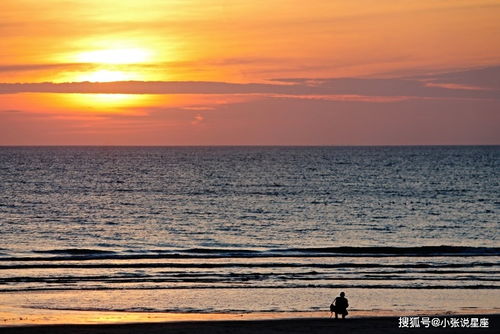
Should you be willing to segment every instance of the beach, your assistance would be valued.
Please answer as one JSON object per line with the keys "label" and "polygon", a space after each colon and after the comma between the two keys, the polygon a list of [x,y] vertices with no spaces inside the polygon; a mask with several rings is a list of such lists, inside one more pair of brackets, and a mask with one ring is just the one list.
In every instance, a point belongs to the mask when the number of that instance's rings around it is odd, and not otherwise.
{"label": "beach", "polygon": [[134,333],[246,333],[266,334],[283,333],[401,333],[420,331],[427,333],[466,333],[472,331],[479,333],[496,333],[500,315],[496,310],[476,309],[466,314],[447,311],[418,311],[406,313],[385,310],[351,311],[346,319],[336,319],[327,311],[305,312],[278,312],[256,313],[252,312],[232,313],[186,313],[87,311],[26,309],[12,307],[0,306],[0,333],[87,333],[91,334],[107,333],[111,334]]}
{"label": "beach", "polygon": [[[327,318],[298,318],[263,320],[221,320],[199,321],[179,321],[155,323],[102,324],[84,325],[61,325],[27,326],[5,327],[1,328],[2,333],[8,334],[23,333],[28,334],[49,333],[53,334],[64,333],[120,334],[131,333],[170,333],[174,334],[189,333],[207,334],[230,333],[257,334],[296,333],[367,333],[375,334],[380,333],[388,334],[395,333],[412,333],[416,332],[427,333],[467,333],[471,332],[480,333],[498,333],[497,325],[500,318],[499,314],[480,316],[488,319],[488,327],[469,328],[457,327],[453,328],[440,326],[436,327],[431,325],[427,328],[421,322],[419,327],[408,327],[400,328],[400,319],[396,317],[363,317],[338,320]],[[471,319],[477,315],[467,316],[461,315],[456,318],[467,318]],[[443,316],[438,319],[451,319],[451,316]]]}

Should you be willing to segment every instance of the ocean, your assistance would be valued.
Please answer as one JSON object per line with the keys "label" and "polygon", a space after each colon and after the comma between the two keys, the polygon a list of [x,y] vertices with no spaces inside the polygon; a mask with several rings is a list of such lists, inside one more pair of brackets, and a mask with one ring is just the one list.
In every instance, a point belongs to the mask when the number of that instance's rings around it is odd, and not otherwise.
{"label": "ocean", "polygon": [[345,291],[353,310],[433,310],[437,311],[500,310],[500,244],[498,240],[500,197],[500,146],[448,146],[406,147],[1,147],[0,153],[0,305],[39,309],[175,312],[300,312],[327,310],[330,302],[341,291]]}

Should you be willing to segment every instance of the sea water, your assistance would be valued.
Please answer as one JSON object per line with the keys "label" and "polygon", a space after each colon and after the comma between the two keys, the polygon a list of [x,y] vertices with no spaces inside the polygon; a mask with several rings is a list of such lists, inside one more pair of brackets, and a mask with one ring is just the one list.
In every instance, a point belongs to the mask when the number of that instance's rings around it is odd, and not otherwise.
{"label": "sea water", "polygon": [[500,244],[498,240],[500,193],[500,146],[472,147],[0,147],[0,304],[36,308],[62,309],[191,312],[246,312],[327,310],[330,302],[340,292],[345,290],[353,310],[385,309],[462,311],[473,308],[500,309]]}

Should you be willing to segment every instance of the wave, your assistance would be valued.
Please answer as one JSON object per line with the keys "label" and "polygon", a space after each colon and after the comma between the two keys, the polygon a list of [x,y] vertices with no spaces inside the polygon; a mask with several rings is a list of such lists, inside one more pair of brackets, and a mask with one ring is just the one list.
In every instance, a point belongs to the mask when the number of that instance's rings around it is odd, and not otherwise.
{"label": "wave", "polygon": [[82,248],[72,248],[70,249],[64,249],[42,250],[33,250],[32,252],[36,253],[51,254],[59,254],[80,255],[89,255],[110,254],[114,254],[117,252],[105,250],[90,249]]}
{"label": "wave", "polygon": [[500,247],[480,247],[458,246],[450,246],[442,245],[440,246],[430,246],[408,247],[334,247],[312,248],[301,248],[289,249],[289,251],[336,254],[343,254],[351,256],[356,255],[360,255],[367,256],[371,255],[376,256],[380,255],[399,256],[500,256]]}
{"label": "wave", "polygon": [[[264,251],[244,249],[234,249],[214,248],[194,248],[190,249],[187,249],[182,251],[183,253],[202,254],[216,254],[241,255],[257,255],[262,254],[265,252]],[[167,252],[171,252],[168,249]]]}
{"label": "wave", "polygon": [[462,272],[463,276],[446,277],[433,275],[425,276],[421,276],[427,272],[410,275],[387,275],[383,274],[373,275],[364,274],[357,277],[334,277],[328,274],[313,272],[301,273],[241,273],[237,274],[233,273],[191,273],[185,274],[173,273],[159,276],[149,275],[140,276],[132,274],[125,274],[86,276],[61,275],[39,276],[35,277],[17,276],[0,278],[0,284],[25,283],[48,283],[50,284],[95,282],[105,284],[138,283],[230,283],[235,284],[251,281],[253,282],[272,281],[279,284],[295,281],[348,281],[352,282],[367,281],[417,281],[421,282],[426,281],[433,282],[438,281],[457,282],[489,282],[491,283],[500,282],[500,278],[492,277],[489,275],[479,275],[475,272]]}
{"label": "wave", "polygon": [[50,261],[108,259],[150,259],[229,258],[255,258],[300,257],[414,257],[434,257],[441,256],[445,257],[482,256],[500,256],[500,247],[444,246],[394,247],[381,246],[377,247],[351,247],[347,246],[333,247],[292,248],[280,249],[238,249],[214,248],[168,249],[118,252],[109,250],[81,248],[41,250],[32,250],[33,253],[49,255],[47,256],[6,256],[0,258],[0,262],[9,261]]}
{"label": "wave", "polygon": [[74,263],[24,264],[0,265],[0,269],[43,269],[66,268],[307,268],[401,268],[442,268],[493,267],[498,266],[498,262],[477,262],[462,264],[464,263],[424,263],[402,264],[363,263],[337,263],[333,264],[313,263],[284,263],[280,262],[276,263],[230,263],[225,262],[213,263],[186,263],[164,262],[162,263]]}
{"label": "wave", "polygon": [[218,285],[214,286],[208,285],[172,286],[137,286],[133,287],[109,286],[83,286],[77,287],[73,286],[57,287],[51,287],[13,288],[6,289],[0,288],[0,293],[7,292],[53,291],[85,291],[134,290],[193,290],[197,289],[201,290],[212,289],[218,290],[223,289],[305,289],[315,288],[338,289],[401,289],[424,290],[433,290],[438,289],[443,290],[500,290],[500,286],[488,284],[473,284],[445,285],[441,284],[431,285],[375,284],[371,285],[361,284],[292,284],[280,286],[281,285],[254,285],[250,286],[241,284],[235,285]]}

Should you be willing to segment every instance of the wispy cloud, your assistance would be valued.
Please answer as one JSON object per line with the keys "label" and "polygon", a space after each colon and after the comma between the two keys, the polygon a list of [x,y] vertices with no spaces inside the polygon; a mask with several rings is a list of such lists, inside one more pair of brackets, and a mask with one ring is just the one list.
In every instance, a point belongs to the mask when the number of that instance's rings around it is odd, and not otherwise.
{"label": "wispy cloud", "polygon": [[96,65],[84,63],[54,63],[52,64],[18,64],[4,65],[0,65],[0,72],[19,72],[28,71],[51,70],[69,70],[67,69],[74,70],[76,69],[81,70],[85,70],[91,68]]}
{"label": "wispy cloud", "polygon": [[448,89],[459,90],[472,90],[476,91],[487,90],[492,90],[494,89],[475,86],[465,85],[461,84],[447,83],[435,83],[431,82],[424,84],[428,87],[436,87]]}

